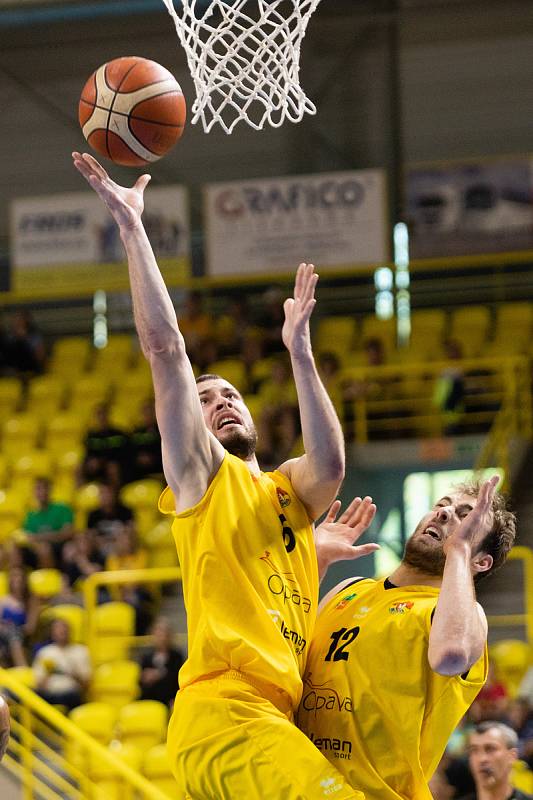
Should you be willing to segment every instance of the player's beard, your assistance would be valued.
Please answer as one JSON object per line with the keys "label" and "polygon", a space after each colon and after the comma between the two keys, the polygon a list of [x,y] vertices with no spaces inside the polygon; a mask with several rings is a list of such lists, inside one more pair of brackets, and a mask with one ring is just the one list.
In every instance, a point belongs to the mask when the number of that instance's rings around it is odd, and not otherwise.
{"label": "player's beard", "polygon": [[255,454],[257,443],[257,433],[254,427],[234,431],[230,434],[221,442],[226,450],[233,455],[245,461]]}
{"label": "player's beard", "polygon": [[417,536],[412,536],[406,543],[402,563],[407,565],[419,572],[429,575],[442,577],[446,560],[442,547],[427,547],[417,540]]}

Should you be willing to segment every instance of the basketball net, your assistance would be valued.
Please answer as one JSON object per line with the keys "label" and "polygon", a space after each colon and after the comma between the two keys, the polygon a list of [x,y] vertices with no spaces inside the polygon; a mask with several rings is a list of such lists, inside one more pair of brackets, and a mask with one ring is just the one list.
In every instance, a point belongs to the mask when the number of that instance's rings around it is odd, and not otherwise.
{"label": "basketball net", "polygon": [[259,131],[267,124],[279,128],[285,120],[300,122],[305,113],[316,114],[316,107],[306,96],[299,84],[300,47],[310,18],[321,0],[212,0],[207,8],[205,0],[178,0],[181,10],[175,8],[172,0],[163,0],[174,21],[180,42],[187,54],[188,63],[195,86],[196,98],[192,107],[192,124],[201,121],[206,134],[218,122],[228,135],[241,119]]}

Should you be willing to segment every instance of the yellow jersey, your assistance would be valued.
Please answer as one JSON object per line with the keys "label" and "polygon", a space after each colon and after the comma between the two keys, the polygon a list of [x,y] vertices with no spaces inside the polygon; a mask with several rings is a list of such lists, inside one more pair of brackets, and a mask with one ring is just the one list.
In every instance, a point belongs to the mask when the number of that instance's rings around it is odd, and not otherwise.
{"label": "yellow jersey", "polygon": [[429,667],[428,650],[431,621],[440,589],[426,586],[395,587],[387,580],[358,579],[344,588],[328,602],[318,617],[305,675],[303,694],[298,713],[298,725],[341,772],[350,784],[364,793],[367,800],[432,800],[427,783],[437,766],[450,736],[486,680],[488,664],[487,651],[465,676],[448,677],[437,674]]}
{"label": "yellow jersey", "polygon": [[306,510],[296,495],[288,478],[278,471],[253,476],[241,459],[226,453],[219,469],[200,502],[182,513],[176,513],[173,494],[168,487],[161,496],[159,506],[163,513],[174,514],[173,530],[183,575],[183,591],[188,620],[188,657],[180,672],[180,688],[207,676],[230,670],[245,674],[252,681],[273,685],[289,695],[293,708],[299,703],[302,687],[301,679],[315,622],[318,594],[318,572],[312,525]]}

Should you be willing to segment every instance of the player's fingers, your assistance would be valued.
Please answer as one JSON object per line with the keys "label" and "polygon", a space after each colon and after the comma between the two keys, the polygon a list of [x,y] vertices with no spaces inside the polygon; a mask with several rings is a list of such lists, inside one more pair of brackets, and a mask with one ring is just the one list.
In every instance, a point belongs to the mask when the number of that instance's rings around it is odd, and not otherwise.
{"label": "player's fingers", "polygon": [[364,556],[368,555],[381,549],[377,543],[366,543],[368,544],[347,547],[347,549],[343,550],[339,560],[354,560]]}
{"label": "player's fingers", "polygon": [[299,299],[301,295],[302,291],[302,286],[305,268],[307,266],[305,262],[300,263],[296,272],[295,280],[294,293],[294,298]]}
{"label": "player's fingers", "polygon": [[285,316],[288,320],[292,315],[293,310],[295,301],[293,298],[287,298],[284,302],[283,306],[284,310]]}
{"label": "player's fingers", "polygon": [[341,506],[341,502],[339,500],[335,500],[330,507],[327,512],[324,520],[325,523],[330,523],[334,522]]}
{"label": "player's fingers", "polygon": [[360,496],[356,496],[347,507],[344,511],[339,520],[341,522],[345,524],[349,524],[349,520],[353,517],[361,505],[363,501]]}
{"label": "player's fingers", "polygon": [[306,279],[301,299],[302,303],[305,303],[314,298],[315,289],[318,279],[318,274],[314,272],[314,268],[313,265],[307,265],[311,268],[307,272]]}
{"label": "player's fingers", "polygon": [[93,156],[88,153],[82,153],[82,159],[88,163],[96,174],[103,180],[105,180],[109,178],[108,174],[102,166]]}
{"label": "player's fingers", "polygon": [[347,509],[350,513],[345,522],[353,527],[361,522],[367,510],[372,502],[372,498],[370,496],[366,496],[358,505],[353,507],[353,509]]}
{"label": "player's fingers", "polygon": [[308,322],[316,304],[316,299],[312,299],[308,300],[301,310],[301,320],[304,324]]}
{"label": "player's fingers", "polygon": [[147,174],[144,174],[138,178],[134,186],[135,189],[141,193],[143,193],[151,179],[151,175]]}

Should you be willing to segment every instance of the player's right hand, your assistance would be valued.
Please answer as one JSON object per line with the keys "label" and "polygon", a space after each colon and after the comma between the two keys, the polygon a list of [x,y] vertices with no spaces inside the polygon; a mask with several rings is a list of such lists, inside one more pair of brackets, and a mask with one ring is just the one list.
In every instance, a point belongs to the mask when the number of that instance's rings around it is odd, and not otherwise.
{"label": "player's right hand", "polygon": [[131,188],[121,186],[114,182],[103,167],[94,157],[87,153],[72,152],[74,165],[101,198],[109,210],[121,230],[133,229],[139,225],[144,206],[144,191],[152,176],[146,174],[142,175]]}

